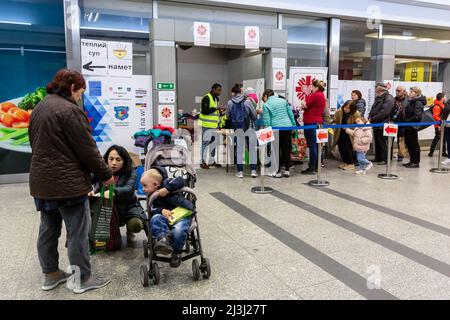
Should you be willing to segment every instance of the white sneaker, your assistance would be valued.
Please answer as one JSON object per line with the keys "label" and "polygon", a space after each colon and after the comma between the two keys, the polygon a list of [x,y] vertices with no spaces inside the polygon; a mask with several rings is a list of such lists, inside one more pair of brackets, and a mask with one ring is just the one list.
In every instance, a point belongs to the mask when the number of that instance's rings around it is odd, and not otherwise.
{"label": "white sneaker", "polygon": [[364,170],[358,170],[354,173],[359,175],[362,174],[366,174],[366,171]]}
{"label": "white sneaker", "polygon": [[450,159],[447,159],[441,163],[446,166],[449,165],[450,165]]}
{"label": "white sneaker", "polygon": [[281,178],[282,176],[281,172],[277,173],[278,172],[272,172],[274,173],[270,174],[271,177],[276,178]]}
{"label": "white sneaker", "polygon": [[374,163],[370,162],[365,169],[365,171],[366,171],[370,170],[373,166],[373,164]]}
{"label": "white sneaker", "polygon": [[284,173],[284,177],[289,178],[290,176],[290,171],[285,171]]}
{"label": "white sneaker", "polygon": [[251,177],[254,178],[258,177],[257,171],[256,170],[252,170],[251,173]]}
{"label": "white sneaker", "polygon": [[244,178],[243,172],[238,172],[236,175],[237,178]]}

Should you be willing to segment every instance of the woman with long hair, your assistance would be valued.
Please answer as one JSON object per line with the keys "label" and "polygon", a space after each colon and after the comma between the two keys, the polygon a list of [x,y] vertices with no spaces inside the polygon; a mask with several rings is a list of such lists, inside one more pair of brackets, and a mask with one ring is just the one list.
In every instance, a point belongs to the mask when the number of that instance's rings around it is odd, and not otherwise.
{"label": "woman with long hair", "polygon": [[[119,218],[119,225],[122,226],[126,225],[127,231],[127,240],[129,244],[134,240],[135,234],[140,232],[144,228],[144,224],[146,220],[146,215],[135,194],[137,176],[136,171],[133,167],[131,158],[127,150],[121,146],[113,145],[106,152],[103,158],[113,173],[114,181],[114,205],[117,211]],[[110,198],[109,191],[105,191],[105,197]],[[96,185],[96,192],[100,191],[100,185]]]}

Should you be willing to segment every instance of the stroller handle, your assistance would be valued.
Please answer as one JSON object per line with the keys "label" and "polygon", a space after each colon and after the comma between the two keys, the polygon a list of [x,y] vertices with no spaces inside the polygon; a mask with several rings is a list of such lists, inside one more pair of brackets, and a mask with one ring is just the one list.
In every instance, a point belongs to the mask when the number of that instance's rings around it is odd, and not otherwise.
{"label": "stroller handle", "polygon": [[[197,198],[193,189],[186,187],[184,187],[180,189],[173,192],[171,193],[187,193],[192,195],[193,197],[193,201],[196,201],[197,199]],[[150,197],[148,201],[148,208],[151,208],[153,203],[156,199],[158,197],[158,193],[156,192],[155,191]]]}

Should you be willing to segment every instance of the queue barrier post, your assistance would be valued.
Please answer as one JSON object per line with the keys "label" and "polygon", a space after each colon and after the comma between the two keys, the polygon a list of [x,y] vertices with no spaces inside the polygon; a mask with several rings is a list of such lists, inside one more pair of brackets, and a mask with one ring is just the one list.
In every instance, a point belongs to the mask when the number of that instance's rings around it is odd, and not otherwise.
{"label": "queue barrier post", "polygon": [[266,144],[261,144],[260,142],[259,146],[260,158],[260,186],[253,187],[251,188],[251,192],[257,194],[268,194],[273,193],[274,189],[270,187],[266,187],[265,184],[265,162]]}
{"label": "queue barrier post", "polygon": [[391,168],[392,160],[391,162],[392,145],[394,137],[389,137],[388,135],[388,148],[386,172],[385,174],[378,174],[378,178],[389,180],[396,180],[400,177],[399,176],[391,173]]}
{"label": "queue barrier post", "polygon": [[446,174],[450,172],[450,169],[444,168],[442,168],[442,162],[441,164],[443,149],[445,137],[445,127],[446,121],[444,120],[441,121],[440,132],[440,141],[438,159],[438,166],[439,167],[430,169],[430,172],[435,173]]}
{"label": "queue barrier post", "polygon": [[[318,147],[318,151],[317,168],[317,178],[318,179],[309,181],[308,184],[315,187],[325,187],[330,185],[331,184],[327,181],[322,179],[321,176],[321,169],[322,169],[321,165],[322,153],[322,149],[323,143],[317,143]],[[318,129],[322,129],[322,125],[320,124],[318,124]]]}

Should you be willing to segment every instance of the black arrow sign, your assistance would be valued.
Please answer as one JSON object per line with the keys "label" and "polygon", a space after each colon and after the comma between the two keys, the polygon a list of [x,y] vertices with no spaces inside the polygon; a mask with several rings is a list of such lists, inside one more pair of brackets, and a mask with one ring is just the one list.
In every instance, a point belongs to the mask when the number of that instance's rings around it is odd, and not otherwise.
{"label": "black arrow sign", "polygon": [[89,70],[90,71],[94,71],[95,68],[106,68],[106,66],[92,66],[92,61],[89,62],[84,65],[83,64],[83,69]]}

